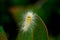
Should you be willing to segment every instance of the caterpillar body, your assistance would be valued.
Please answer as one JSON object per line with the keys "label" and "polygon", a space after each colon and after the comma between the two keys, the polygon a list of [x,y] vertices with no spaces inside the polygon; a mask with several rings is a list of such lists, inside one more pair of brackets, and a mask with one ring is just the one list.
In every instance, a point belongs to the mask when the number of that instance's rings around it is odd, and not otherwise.
{"label": "caterpillar body", "polygon": [[34,19],[33,18],[34,16],[32,11],[28,11],[25,17],[25,21],[23,23],[24,27],[23,25],[22,29],[24,32],[29,31],[27,30],[32,27],[30,27],[31,24]]}

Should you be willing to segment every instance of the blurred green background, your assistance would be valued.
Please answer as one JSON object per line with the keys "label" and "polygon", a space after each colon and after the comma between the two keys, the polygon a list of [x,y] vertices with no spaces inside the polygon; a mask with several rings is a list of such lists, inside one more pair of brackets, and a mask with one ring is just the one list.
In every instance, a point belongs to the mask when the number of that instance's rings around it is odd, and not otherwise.
{"label": "blurred green background", "polygon": [[[46,0],[46,2],[42,6],[41,8],[39,8],[38,13],[39,16],[40,16],[43,20],[45,22],[46,25],[48,30],[48,33],[49,33],[49,40],[60,40],[60,28],[59,27],[60,27],[60,0]],[[7,11],[10,6],[17,6],[20,5],[20,6],[26,6],[30,4],[34,4],[34,2],[36,2],[36,0],[34,0],[34,1],[31,0],[30,2],[29,0],[0,0],[0,3],[1,5],[0,5],[0,32],[2,32],[3,33],[4,32],[2,27],[4,23],[6,24],[6,23],[11,23],[12,22],[13,25],[13,22],[14,22],[13,19],[10,14],[8,14],[8,11]],[[31,2],[31,1],[33,1]],[[45,1],[45,0],[44,0]],[[9,24],[8,25],[9,25]],[[2,25],[2,26],[1,26]],[[13,29],[13,28],[12,29]]]}

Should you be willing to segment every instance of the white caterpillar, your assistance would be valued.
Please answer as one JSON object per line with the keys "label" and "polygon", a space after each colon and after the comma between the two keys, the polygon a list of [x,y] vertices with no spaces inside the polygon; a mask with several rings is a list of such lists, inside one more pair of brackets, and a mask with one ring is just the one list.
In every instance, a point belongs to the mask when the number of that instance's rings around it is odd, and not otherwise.
{"label": "white caterpillar", "polygon": [[30,31],[33,27],[31,29],[31,23],[33,22],[34,18],[33,12],[32,11],[28,11],[25,17],[25,22],[24,20],[22,29],[24,32],[28,31],[29,27],[30,29]]}

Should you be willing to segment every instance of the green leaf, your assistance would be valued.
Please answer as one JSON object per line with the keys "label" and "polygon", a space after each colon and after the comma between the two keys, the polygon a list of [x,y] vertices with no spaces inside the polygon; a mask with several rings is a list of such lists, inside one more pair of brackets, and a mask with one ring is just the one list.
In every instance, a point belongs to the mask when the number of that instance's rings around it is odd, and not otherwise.
{"label": "green leaf", "polygon": [[7,40],[7,38],[2,26],[0,26],[0,40]]}
{"label": "green leaf", "polygon": [[[17,38],[17,40],[48,40],[48,34],[46,26],[41,18],[41,17],[34,13],[33,14],[34,16],[35,14],[34,19],[30,26],[28,26],[32,28],[32,30],[29,29],[25,32],[21,31],[21,27],[23,27],[24,19],[24,15],[25,17],[26,13],[20,13],[20,16],[18,15],[19,18],[16,20],[21,20],[17,22],[19,24],[18,28],[19,26],[19,32]],[[17,14],[18,14],[18,13],[17,12]],[[23,15],[22,16],[22,14],[23,14]]]}

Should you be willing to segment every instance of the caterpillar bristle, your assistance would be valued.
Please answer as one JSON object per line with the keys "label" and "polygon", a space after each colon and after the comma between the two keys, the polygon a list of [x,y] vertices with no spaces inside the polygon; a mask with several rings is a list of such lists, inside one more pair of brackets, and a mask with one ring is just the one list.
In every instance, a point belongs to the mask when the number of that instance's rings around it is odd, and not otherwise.
{"label": "caterpillar bristle", "polygon": [[22,28],[24,32],[28,31],[29,28],[31,23],[33,20],[33,12],[29,12],[31,11],[27,12],[26,17],[25,15],[24,27]]}

